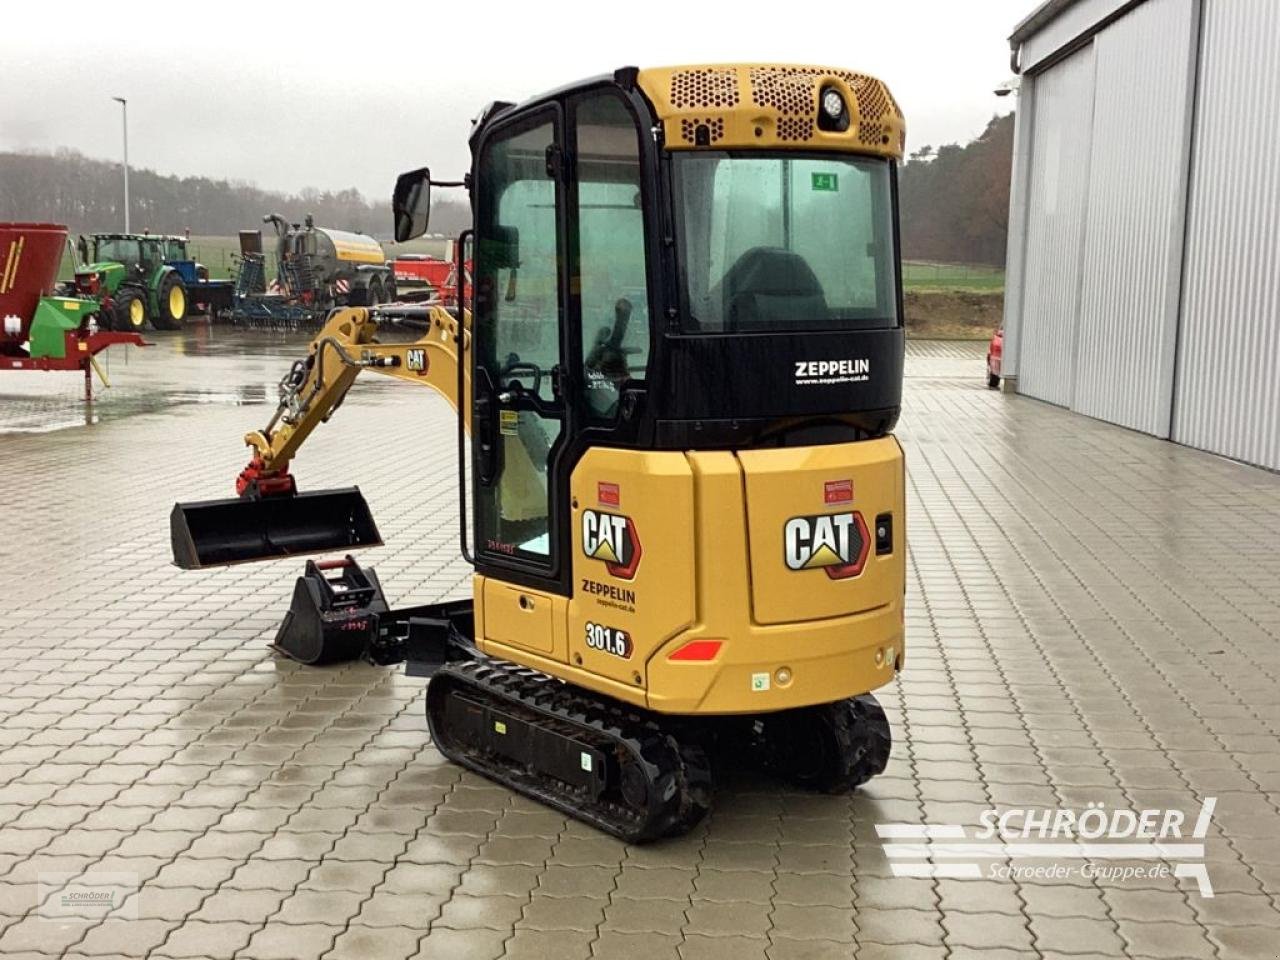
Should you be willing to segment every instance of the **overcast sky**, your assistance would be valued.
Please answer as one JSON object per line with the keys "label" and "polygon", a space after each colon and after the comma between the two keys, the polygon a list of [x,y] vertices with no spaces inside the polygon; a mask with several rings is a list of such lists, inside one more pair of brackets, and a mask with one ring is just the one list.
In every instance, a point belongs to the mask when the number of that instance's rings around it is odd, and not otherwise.
{"label": "overcast sky", "polygon": [[514,100],[621,66],[713,62],[791,62],[845,67],[872,73],[888,83],[907,116],[908,148],[972,139],[994,113],[1009,111],[1011,102],[993,97],[992,88],[1009,77],[1007,35],[1038,0],[911,0],[820,3],[579,2],[484,0],[455,3],[241,3],[188,4],[132,2],[110,7],[76,0],[7,4],[0,44],[0,150],[50,150],[66,145],[96,158],[119,159],[121,144],[119,96],[128,97],[130,164],[166,173],[236,179],[274,190],[358,188],[368,196],[388,194],[397,172],[428,163],[439,178],[458,176],[468,165],[466,141],[470,120],[489,99]]}

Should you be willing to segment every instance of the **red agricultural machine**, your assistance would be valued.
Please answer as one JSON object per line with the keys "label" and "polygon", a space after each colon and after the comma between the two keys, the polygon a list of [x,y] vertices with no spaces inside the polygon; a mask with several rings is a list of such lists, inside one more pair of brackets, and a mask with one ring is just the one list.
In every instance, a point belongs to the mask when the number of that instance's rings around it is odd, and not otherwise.
{"label": "red agricultural machine", "polygon": [[[393,262],[393,274],[397,298],[403,300],[437,302],[444,307],[456,307],[458,288],[455,260],[442,259],[423,254],[400,254]],[[463,268],[465,273],[464,280],[469,290],[471,282],[471,260],[465,260]]]}
{"label": "red agricultural machine", "polygon": [[97,365],[95,354],[114,344],[147,345],[139,334],[130,332],[107,332],[99,299],[55,295],[55,283],[68,232],[67,226],[47,223],[0,223],[0,370],[14,369],[84,371],[86,400],[92,400],[91,376],[94,371],[109,386],[105,372]]}

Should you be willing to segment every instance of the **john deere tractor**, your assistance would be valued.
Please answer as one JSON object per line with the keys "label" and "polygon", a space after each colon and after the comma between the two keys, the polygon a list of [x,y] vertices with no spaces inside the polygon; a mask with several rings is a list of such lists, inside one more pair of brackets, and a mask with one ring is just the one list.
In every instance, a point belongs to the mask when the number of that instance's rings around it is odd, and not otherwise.
{"label": "john deere tractor", "polygon": [[138,331],[149,323],[158,330],[179,329],[188,312],[189,300],[188,286],[179,269],[170,260],[169,237],[129,234],[95,234],[79,240],[80,260],[86,264],[76,271],[76,290],[79,295],[99,298],[104,307],[103,315],[111,318],[114,329]]}

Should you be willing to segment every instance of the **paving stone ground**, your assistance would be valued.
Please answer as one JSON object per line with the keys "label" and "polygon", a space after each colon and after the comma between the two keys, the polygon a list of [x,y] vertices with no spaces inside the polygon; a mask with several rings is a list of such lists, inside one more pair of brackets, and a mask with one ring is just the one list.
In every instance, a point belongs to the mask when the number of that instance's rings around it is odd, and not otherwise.
{"label": "paving stone ground", "polygon": [[[981,345],[913,344],[900,434],[909,460],[907,671],[880,695],[894,724],[895,754],[886,775],[849,798],[791,794],[766,781],[729,774],[711,819],[683,840],[630,848],[443,762],[423,727],[423,681],[367,665],[305,670],[267,649],[300,567],[291,561],[185,574],[168,565],[167,515],[173,500],[226,496],[245,455],[239,437],[263,422],[296,338],[200,329],[112,357],[113,390],[85,421],[74,376],[0,374],[0,490],[4,491],[0,628],[0,957],[403,958],[729,958],[1276,957],[1280,933],[1280,477],[984,388]],[[363,383],[295,462],[304,488],[360,483],[388,544],[369,553],[393,604],[466,596],[469,570],[456,556],[452,415],[442,401],[399,385]],[[1203,852],[1216,897],[1202,897],[1194,880],[1161,875],[1123,882],[1076,874],[1057,880],[893,876],[875,824],[964,824],[972,837],[985,809],[1183,808],[1191,822],[1207,797],[1217,798]],[[46,918],[90,882],[118,884],[106,900],[76,900],[74,920]]]}

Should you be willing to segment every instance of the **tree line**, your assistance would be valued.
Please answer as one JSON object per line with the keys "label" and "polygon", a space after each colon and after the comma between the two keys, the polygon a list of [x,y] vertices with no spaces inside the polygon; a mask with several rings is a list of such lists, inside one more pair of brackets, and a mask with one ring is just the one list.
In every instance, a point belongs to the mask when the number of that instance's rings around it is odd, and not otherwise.
{"label": "tree line", "polygon": [[[910,260],[1003,265],[1005,254],[1014,115],[993,118],[978,138],[966,145],[925,146],[913,152],[901,168],[899,183],[903,256]],[[387,239],[391,222],[390,202],[368,200],[354,188],[333,192],[306,188],[295,194],[266,191],[248,183],[199,177],[166,176],[147,169],[132,169],[130,179],[132,228],[157,233],[180,233],[189,229],[195,235],[235,235],[239,230],[260,228],[263,214],[279,213],[294,223],[311,213],[319,226],[356,231]],[[66,223],[79,233],[118,230],[123,226],[122,172],[118,163],[92,159],[68,149],[49,154],[0,153],[0,220],[36,220]],[[467,203],[436,194],[431,221],[431,232],[455,235],[470,223]]]}
{"label": "tree line", "polygon": [[1013,113],[993,118],[978,138],[966,145],[950,144],[935,149],[928,145],[913,152],[900,170],[900,211],[904,259],[1002,266],[1005,262],[1014,119]]}
{"label": "tree line", "polygon": [[[392,221],[389,201],[370,201],[354,188],[334,192],[305,188],[294,194],[264,190],[248,183],[199,177],[166,176],[147,169],[130,168],[130,229],[165,234],[234,235],[243,229],[261,229],[263,215],[276,212],[292,222],[301,222],[306,214],[313,215],[317,225],[389,239]],[[91,158],[64,148],[51,154],[0,152],[0,221],[47,221],[67,224],[75,232],[109,232],[123,229],[123,176],[120,164]],[[434,197],[431,231],[453,235],[470,224],[469,210],[465,202]]]}

